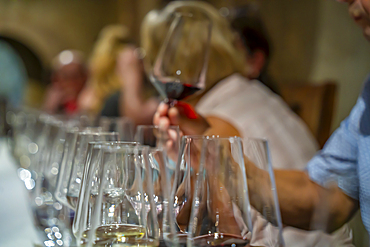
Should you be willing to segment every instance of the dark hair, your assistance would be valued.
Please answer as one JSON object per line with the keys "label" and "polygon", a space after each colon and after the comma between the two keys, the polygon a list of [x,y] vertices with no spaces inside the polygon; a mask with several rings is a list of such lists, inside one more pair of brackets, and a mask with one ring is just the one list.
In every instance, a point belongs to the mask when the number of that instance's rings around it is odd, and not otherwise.
{"label": "dark hair", "polygon": [[266,60],[264,67],[262,69],[258,79],[268,87],[274,92],[278,94],[278,89],[274,81],[270,77],[267,72],[267,67],[271,56],[272,50],[270,39],[267,31],[260,14],[259,9],[259,5],[251,3],[245,5],[239,6],[229,10],[229,17],[231,20],[231,25],[234,30],[238,32],[244,45],[249,53],[252,54],[258,50],[264,52]]}

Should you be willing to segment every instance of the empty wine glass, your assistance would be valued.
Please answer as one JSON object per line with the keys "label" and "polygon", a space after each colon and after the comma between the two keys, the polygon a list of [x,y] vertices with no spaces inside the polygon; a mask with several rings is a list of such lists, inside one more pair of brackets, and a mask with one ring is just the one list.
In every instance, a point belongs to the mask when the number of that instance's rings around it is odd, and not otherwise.
{"label": "empty wine glass", "polygon": [[245,157],[259,168],[266,171],[269,176],[266,176],[266,181],[260,183],[268,186],[266,187],[262,186],[258,186],[250,192],[251,201],[255,195],[262,200],[259,201],[263,204],[259,206],[259,212],[252,208],[253,231],[251,245],[259,245],[275,247],[285,246],[282,234],[282,223],[279,206],[274,175],[269,152],[268,141],[263,139],[244,138],[243,142],[244,146],[244,151]]}
{"label": "empty wine glass", "polygon": [[56,180],[57,182],[56,188],[54,193],[57,200],[67,207],[71,207],[67,201],[68,184],[71,173],[72,166],[74,159],[77,138],[80,132],[91,133],[97,133],[101,132],[102,128],[100,127],[85,127],[81,129],[80,127],[72,127],[67,129],[63,149],[63,157],[60,166],[57,178]]}
{"label": "empty wine glass", "polygon": [[86,160],[88,143],[96,141],[118,141],[118,132],[94,132],[86,131],[77,133],[76,143],[74,146],[72,161],[71,165],[70,174],[68,178],[68,183],[67,187],[66,200],[67,204],[71,209],[75,210],[80,189],[81,185],[81,180],[83,175],[84,165]]}
{"label": "empty wine glass", "polygon": [[187,246],[247,246],[251,238],[252,223],[251,218],[247,184],[245,172],[243,151],[241,139],[237,137],[224,138],[197,136],[186,136],[182,138],[178,167],[177,165],[175,184],[171,197],[173,201],[175,215],[173,224],[177,225],[178,233],[171,240],[182,245],[187,244]]}
{"label": "empty wine glass", "polygon": [[79,128],[77,126],[66,131],[66,133],[63,150],[63,155],[58,175],[57,180],[56,188],[54,194],[57,200],[64,205],[68,205],[66,197],[68,184],[72,165],[74,151],[78,132],[79,132]]}
{"label": "empty wine glass", "polygon": [[211,21],[208,16],[200,12],[195,13],[177,13],[175,14],[166,37],[158,54],[152,69],[149,73],[149,77],[154,86],[163,98],[170,103],[177,100],[181,100],[201,91],[206,85],[206,74],[208,63],[212,25]]}
{"label": "empty wine glass", "polygon": [[104,143],[96,143],[92,148],[94,149],[89,160],[89,170],[84,170],[89,173],[82,178],[88,182],[84,186],[84,191],[80,191],[85,195],[79,199],[77,213],[74,224],[78,228],[74,230],[81,240],[81,245],[108,246],[149,246],[158,246],[159,230],[155,204],[153,198],[153,186],[149,166],[148,155],[149,147],[132,144],[122,143],[114,143],[110,144]]}

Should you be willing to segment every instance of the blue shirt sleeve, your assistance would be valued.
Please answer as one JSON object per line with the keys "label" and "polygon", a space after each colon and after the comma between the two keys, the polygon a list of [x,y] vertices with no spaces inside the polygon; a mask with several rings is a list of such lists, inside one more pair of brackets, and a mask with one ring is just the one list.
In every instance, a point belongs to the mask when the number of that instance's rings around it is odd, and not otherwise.
{"label": "blue shirt sleeve", "polygon": [[[329,185],[330,183],[334,182],[349,196],[357,200],[359,199],[359,188],[358,165],[358,140],[360,136],[360,122],[365,109],[365,105],[364,98],[361,96],[352,110],[350,115],[342,122],[340,126],[333,134],[323,148],[308,164],[307,171],[311,180],[323,186]],[[370,86],[370,80],[365,86],[365,88]]]}

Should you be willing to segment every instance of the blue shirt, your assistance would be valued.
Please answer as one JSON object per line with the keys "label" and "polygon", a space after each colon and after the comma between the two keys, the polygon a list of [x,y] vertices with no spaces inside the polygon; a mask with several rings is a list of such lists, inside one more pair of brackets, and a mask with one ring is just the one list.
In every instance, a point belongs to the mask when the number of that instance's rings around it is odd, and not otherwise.
{"label": "blue shirt", "polygon": [[359,201],[362,215],[363,222],[368,232],[370,232],[370,76],[365,83],[363,90],[356,104],[347,118],[342,122],[340,126],[333,134],[323,148],[309,163],[307,169],[309,175],[311,179],[321,185],[325,186],[329,182],[336,182],[339,187],[349,196]]}

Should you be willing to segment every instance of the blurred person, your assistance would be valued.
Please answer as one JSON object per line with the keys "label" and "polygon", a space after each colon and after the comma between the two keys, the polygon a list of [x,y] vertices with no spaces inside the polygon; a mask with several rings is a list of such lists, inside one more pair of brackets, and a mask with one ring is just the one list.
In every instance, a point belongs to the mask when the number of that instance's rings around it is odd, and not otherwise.
{"label": "blurred person", "polygon": [[[370,77],[368,77],[356,104],[347,118],[343,121],[338,129],[334,132],[321,151],[316,154],[309,162],[306,171],[275,170],[275,178],[282,219],[285,225],[292,226],[307,230],[311,229],[312,219],[316,219],[317,223],[324,221],[322,227],[326,232],[333,232],[347,222],[360,208],[363,222],[369,234],[370,232],[370,184],[369,180],[370,168],[370,111]],[[189,119],[176,108],[169,108],[162,104],[158,109],[154,121],[164,127],[171,123],[190,126],[193,133],[198,134],[214,134],[218,133],[217,129],[207,122],[205,118]],[[366,39],[370,42],[370,0],[340,0],[347,3],[350,15],[361,28]],[[265,172],[257,168],[251,162],[245,162],[249,191],[253,192],[258,187],[265,186],[263,177],[268,176]],[[251,203],[259,211],[263,210],[260,206],[263,199],[256,194]],[[341,246],[339,243],[332,246]],[[327,245],[314,245],[318,246],[329,246]]]}
{"label": "blurred person", "polygon": [[134,121],[136,125],[148,125],[152,124],[152,120],[160,101],[157,93],[145,74],[142,58],[145,54],[139,54],[142,50],[133,46],[126,49],[119,54],[117,71],[121,80],[120,101],[120,114],[130,118]]}
{"label": "blurred person", "polygon": [[61,113],[70,115],[76,113],[78,110],[77,100],[86,82],[88,76],[88,72],[84,60],[82,52],[74,50],[64,50],[55,57],[52,62],[52,67],[51,84],[47,89],[43,107],[44,110],[49,113]]}
{"label": "blurred person", "polygon": [[[258,73],[252,75],[247,62],[248,54],[245,47],[241,47],[237,36],[230,27],[229,23],[210,5],[204,2],[184,1],[177,1],[171,3],[160,12],[156,11],[149,12],[142,23],[142,46],[146,50],[147,59],[153,64],[169,26],[172,13],[177,12],[186,12],[199,11],[208,15],[213,22],[210,53],[205,90],[201,94],[192,96],[184,100],[187,105],[181,104],[171,108],[166,104],[162,103],[158,108],[153,120],[155,124],[164,127],[177,124],[185,135],[217,135],[222,137],[237,136],[248,138],[263,138],[268,140],[271,153],[272,164],[274,168],[283,169],[292,169],[301,170],[305,168],[307,163],[314,155],[318,148],[316,141],[301,119],[293,113],[280,97],[258,80],[249,80],[248,77],[258,77]],[[290,229],[283,231],[284,236],[290,235],[287,239],[287,246],[309,246],[313,243],[318,243],[327,246],[335,243],[341,246],[351,246],[351,237],[346,227],[333,236],[316,232],[299,232]],[[189,107],[195,108],[196,119],[185,114]],[[179,47],[178,49],[191,53],[191,50]],[[188,64],[192,63],[190,54]]]}
{"label": "blurred person", "polygon": [[146,79],[141,60],[135,52],[137,48],[131,40],[128,29],[121,25],[110,25],[105,27],[101,31],[90,60],[90,66],[91,76],[79,100],[80,110],[88,114],[112,117],[125,116],[133,120],[136,125],[143,124],[151,124],[154,113],[159,102],[155,97],[151,97],[155,94],[154,88]]}
{"label": "blurred person", "polygon": [[269,89],[275,93],[279,93],[278,87],[274,81],[273,81],[268,73],[268,66],[270,61],[272,50],[271,40],[266,29],[259,11],[259,6],[253,2],[248,4],[236,7],[229,10],[229,19],[231,19],[231,25],[239,35],[242,48],[246,49],[247,59],[247,75],[248,79],[257,79],[269,88]]}
{"label": "blurred person", "polygon": [[[272,148],[272,158],[276,168],[287,168],[300,169],[304,168],[307,162],[315,153],[318,147],[315,140],[302,120],[292,112],[280,97],[275,94],[259,81],[248,79],[247,55],[245,49],[238,44],[238,35],[231,29],[228,21],[220,15],[215,8],[205,2],[187,1],[176,1],[171,3],[160,12],[156,11],[149,12],[142,23],[142,46],[146,52],[146,58],[149,63],[153,64],[169,26],[171,19],[171,13],[178,11],[201,11],[207,14],[213,22],[208,69],[205,89],[201,94],[193,95],[183,101],[194,108],[199,116],[203,116],[210,126],[220,131],[220,135],[224,134],[230,136],[236,135],[244,137],[262,137],[268,139]],[[192,134],[192,126],[183,125],[182,131],[186,134]],[[227,122],[233,128],[223,128]],[[187,63],[191,64],[191,51]],[[189,52],[189,49],[181,48],[185,52]]]}
{"label": "blurred person", "polygon": [[90,77],[78,100],[78,105],[81,112],[93,115],[98,115],[102,109],[105,101],[108,97],[120,90],[120,84],[118,76],[116,72],[116,62],[118,54],[130,43],[128,30],[125,26],[119,25],[108,25],[101,30],[93,49],[92,54],[89,60],[89,65]]}
{"label": "blurred person", "polygon": [[18,107],[22,104],[23,100],[23,96],[26,84],[28,79],[25,66],[24,65],[21,58],[13,48],[5,41],[0,39],[0,98],[4,98],[10,105],[14,107]]}

